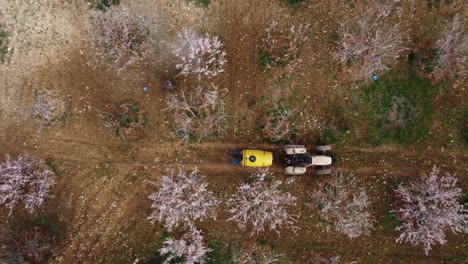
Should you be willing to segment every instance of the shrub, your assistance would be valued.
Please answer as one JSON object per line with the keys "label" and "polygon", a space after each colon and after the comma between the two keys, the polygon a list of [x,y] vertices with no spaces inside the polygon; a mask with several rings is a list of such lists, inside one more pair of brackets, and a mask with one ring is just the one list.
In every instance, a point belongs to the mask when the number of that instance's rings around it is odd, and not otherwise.
{"label": "shrub", "polygon": [[130,137],[134,137],[140,133],[143,129],[147,122],[147,118],[145,112],[141,110],[138,104],[134,102],[124,102],[119,104],[114,113],[109,113],[101,112],[109,115],[110,119],[109,121],[105,123],[106,127],[111,129],[115,134],[123,139]]}

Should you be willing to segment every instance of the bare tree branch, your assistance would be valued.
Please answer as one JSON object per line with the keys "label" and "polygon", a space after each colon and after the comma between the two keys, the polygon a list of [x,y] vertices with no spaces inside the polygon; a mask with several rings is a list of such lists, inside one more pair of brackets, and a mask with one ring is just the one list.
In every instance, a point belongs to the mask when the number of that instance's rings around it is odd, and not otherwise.
{"label": "bare tree branch", "polygon": [[369,235],[370,231],[373,227],[374,218],[369,211],[370,203],[365,190],[356,186],[354,175],[345,175],[341,172],[331,174],[330,180],[325,183],[319,183],[320,191],[313,193],[312,198],[317,205],[318,203],[320,218],[333,224],[337,231],[346,235],[351,239],[363,235]]}
{"label": "bare tree branch", "polygon": [[170,94],[167,98],[167,110],[174,111],[174,124],[176,134],[181,137],[184,143],[188,143],[192,135],[199,140],[213,133],[221,133],[223,130],[223,124],[226,117],[225,108],[225,103],[223,97],[224,90],[218,90],[217,86],[212,84],[212,88],[204,88],[198,85],[193,91],[187,92],[182,90],[178,93]]}
{"label": "bare tree branch", "polygon": [[395,64],[403,50],[405,50],[401,29],[399,23],[392,23],[387,19],[390,15],[395,3],[383,3],[373,2],[358,11],[357,17],[353,20],[349,20],[341,23],[338,33],[339,37],[338,48],[334,56],[337,61],[345,65],[351,63],[350,69],[354,80],[360,80],[371,77],[375,73],[389,70],[391,66]]}
{"label": "bare tree branch", "polygon": [[436,82],[454,77],[458,74],[462,75],[466,74],[466,69],[468,49],[468,39],[463,22],[463,21],[458,13],[446,26],[436,43],[437,54],[433,63],[433,71],[431,75],[432,79]]}

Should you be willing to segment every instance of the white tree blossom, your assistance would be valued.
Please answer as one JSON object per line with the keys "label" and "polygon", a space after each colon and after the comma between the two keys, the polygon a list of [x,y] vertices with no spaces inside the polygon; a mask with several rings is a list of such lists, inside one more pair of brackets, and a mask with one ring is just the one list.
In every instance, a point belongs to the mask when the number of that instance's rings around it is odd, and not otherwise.
{"label": "white tree blossom", "polygon": [[219,39],[217,36],[212,37],[207,34],[203,37],[199,36],[194,32],[189,29],[185,28],[178,34],[179,39],[172,45],[173,53],[179,58],[180,62],[176,65],[178,69],[180,69],[182,74],[195,74],[199,76],[204,75],[209,77],[213,77],[224,71],[224,68],[226,64],[226,53],[223,49],[224,44]]}
{"label": "white tree blossom", "polygon": [[385,3],[386,4],[375,2],[367,4],[359,11],[356,18],[341,23],[338,32],[339,40],[337,43],[338,47],[334,58],[342,64],[352,63],[350,70],[355,81],[371,77],[375,73],[389,70],[392,65],[396,63],[402,51],[405,50],[401,27],[399,23],[394,23],[388,19],[393,9],[393,4]]}
{"label": "white tree blossom", "polygon": [[201,232],[193,227],[191,227],[189,232],[185,233],[181,239],[174,239],[171,237],[164,241],[163,246],[159,251],[162,256],[167,256],[165,263],[170,263],[171,260],[175,258],[183,258],[183,264],[195,264],[193,263],[201,264],[206,263],[206,254],[212,250],[206,247],[203,242],[203,237],[201,234]]}
{"label": "white tree blossom", "polygon": [[220,133],[224,130],[222,126],[226,116],[225,109],[225,103],[223,97],[223,91],[218,90],[217,86],[212,83],[212,88],[204,88],[199,85],[192,91],[186,91],[182,90],[177,93],[171,93],[167,98],[167,110],[174,111],[174,125],[176,134],[181,137],[184,143],[188,143],[191,136],[193,136],[199,140],[213,133]]}
{"label": "white tree blossom", "polygon": [[282,181],[275,181],[265,178],[269,175],[267,170],[258,170],[251,175],[253,179],[253,183],[244,183],[237,188],[238,192],[230,197],[227,203],[231,216],[227,221],[234,221],[242,229],[246,229],[248,225],[252,225],[252,230],[251,235],[264,231],[267,227],[279,234],[279,228],[285,225],[289,226],[294,232],[296,229],[295,224],[298,220],[288,212],[287,207],[295,206],[297,198],[288,193],[284,193],[278,189]]}
{"label": "white tree blossom", "polygon": [[450,78],[458,74],[462,74],[466,73],[466,69],[468,49],[468,36],[465,32],[465,28],[460,15],[456,15],[446,26],[440,37],[436,42],[436,50],[437,54],[433,64],[433,71],[431,75],[434,80],[438,81]]}
{"label": "white tree blossom", "polygon": [[445,234],[445,230],[449,229],[455,233],[461,232],[468,233],[468,211],[458,201],[462,194],[461,188],[456,188],[457,178],[447,172],[444,176],[439,177],[439,169],[434,166],[429,176],[423,176],[409,183],[407,186],[401,184],[395,191],[402,201],[402,207],[395,212],[402,222],[401,226],[397,227],[397,230],[402,232],[396,242],[403,243],[408,242],[414,246],[422,244],[427,256],[433,245],[438,243],[443,244],[447,242]]}
{"label": "white tree blossom", "polygon": [[151,207],[155,210],[148,218],[151,223],[157,222],[164,222],[164,226],[168,231],[172,231],[172,229],[181,225],[185,227],[193,227],[196,220],[203,220],[207,218],[216,219],[216,210],[220,202],[208,188],[208,185],[199,174],[198,167],[189,173],[187,173],[180,167],[178,173],[172,168],[167,175],[162,178],[162,184],[160,189],[149,196],[153,203]]}
{"label": "white tree blossom", "polygon": [[265,136],[266,136],[274,141],[289,139],[296,129],[296,127],[293,119],[297,113],[297,109],[287,109],[283,106],[277,106],[271,110],[270,115],[266,118],[263,132],[264,131]]}
{"label": "white tree blossom", "polygon": [[5,161],[0,166],[0,205],[4,205],[10,210],[10,214],[17,205],[21,203],[24,204],[24,208],[30,213],[34,213],[37,207],[41,206],[49,194],[49,190],[53,184],[52,174],[49,170],[42,168],[43,162],[34,158],[27,154],[20,154],[16,160],[12,160],[7,154]]}
{"label": "white tree blossom", "polygon": [[95,68],[99,65],[108,65],[113,68],[119,73],[123,72],[131,65],[143,60],[152,50],[149,39],[147,29],[142,18],[136,14],[121,6],[110,6],[106,12],[94,11],[92,30],[84,40],[87,44],[95,59],[90,61],[86,64]]}
{"label": "white tree blossom", "polygon": [[369,210],[370,203],[367,195],[365,189],[356,187],[355,177],[351,174],[345,175],[341,172],[331,174],[330,180],[325,183],[319,183],[320,191],[313,193],[312,198],[317,205],[318,203],[320,218],[328,222],[332,223],[337,231],[346,235],[351,239],[363,235],[369,235],[373,225],[374,219]]}

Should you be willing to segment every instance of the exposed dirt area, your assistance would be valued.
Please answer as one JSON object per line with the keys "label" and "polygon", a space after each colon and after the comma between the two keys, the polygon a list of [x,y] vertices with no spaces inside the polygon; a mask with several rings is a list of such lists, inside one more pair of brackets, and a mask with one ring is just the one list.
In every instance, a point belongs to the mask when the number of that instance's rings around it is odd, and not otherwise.
{"label": "exposed dirt area", "polygon": [[[259,123],[277,96],[286,97],[300,109],[300,126],[296,143],[312,147],[322,138],[327,127],[336,126],[349,136],[333,149],[339,160],[337,168],[358,175],[360,186],[368,188],[379,223],[371,236],[350,241],[347,237],[326,230],[307,205],[309,201],[308,194],[316,189],[315,183],[322,179],[311,171],[284,189],[298,197],[299,234],[284,229],[280,236],[270,232],[251,237],[226,220],[229,215],[221,209],[217,221],[198,223],[208,241],[230,242],[237,246],[254,241],[269,244],[294,263],[313,263],[316,255],[331,257],[339,254],[344,261],[357,261],[361,263],[461,263],[468,260],[468,235],[449,235],[447,245],[437,246],[426,256],[421,248],[396,243],[397,233],[385,212],[394,209],[389,201],[391,190],[400,179],[427,174],[435,164],[444,172],[457,173],[460,185],[466,193],[467,187],[468,155],[464,144],[459,138],[459,123],[467,97],[467,79],[456,80],[448,92],[441,90],[434,102],[435,112],[427,141],[408,146],[389,144],[372,147],[363,140],[366,132],[366,113],[358,112],[355,103],[360,101],[358,88],[342,79],[341,73],[329,58],[333,47],[333,35],[340,19],[346,16],[350,7],[348,0],[314,1],[295,9],[288,8],[281,1],[271,0],[213,1],[206,9],[186,1],[156,0],[123,1],[123,5],[148,19],[149,31],[156,36],[158,48],[157,55],[119,75],[106,67],[94,69],[84,66],[88,58],[80,43],[89,28],[88,24],[90,8],[85,1],[64,1],[0,0],[0,24],[8,22],[7,29],[14,33],[11,38],[12,52],[8,63],[0,64],[0,155],[27,152],[49,162],[56,175],[53,197],[44,209],[57,218],[57,224],[63,228],[56,237],[57,243],[50,263],[137,263],[137,258],[143,263],[155,257],[165,234],[162,228],[147,221],[151,202],[147,197],[157,188],[147,181],[158,182],[168,167],[182,165],[188,168],[198,166],[217,195],[227,198],[249,173],[248,168],[231,165],[231,149],[254,146],[280,153],[281,144],[271,144],[263,140]],[[164,103],[168,92],[162,88],[172,62],[167,45],[175,38],[176,32],[186,26],[220,36],[226,43],[228,65],[226,71],[215,80],[220,87],[228,89],[227,100],[229,119],[225,134],[202,142],[183,145],[173,133],[171,116]],[[274,20],[281,22],[306,23],[311,25],[309,41],[302,51],[303,67],[292,79],[273,82],[268,74],[259,71],[257,47],[264,30]],[[139,138],[123,140],[103,126],[109,117],[102,113],[111,111],[116,104],[128,99],[137,101],[148,117],[148,122]],[[65,114],[58,120],[37,134],[37,122],[26,117],[36,90],[57,90],[66,106]],[[345,121],[358,129],[349,132],[346,123],[340,128],[340,118],[334,108],[349,112]],[[280,164],[271,168],[277,179],[285,181]],[[182,87],[191,81],[181,79],[178,84]],[[141,90],[146,86],[151,90],[146,93]]]}

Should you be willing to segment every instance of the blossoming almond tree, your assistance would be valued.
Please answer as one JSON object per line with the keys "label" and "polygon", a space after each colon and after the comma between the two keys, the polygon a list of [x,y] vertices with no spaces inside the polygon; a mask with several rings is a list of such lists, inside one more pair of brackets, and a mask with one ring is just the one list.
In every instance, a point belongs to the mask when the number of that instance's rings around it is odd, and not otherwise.
{"label": "blossoming almond tree", "polygon": [[368,197],[365,190],[356,186],[355,177],[352,175],[345,175],[341,172],[331,174],[331,179],[325,183],[319,183],[320,191],[313,193],[312,197],[319,208],[320,218],[333,224],[337,231],[346,235],[350,238],[354,238],[363,235],[369,235],[372,228],[374,220],[369,210],[370,204]]}
{"label": "blossoming almond tree", "polygon": [[149,196],[153,203],[151,207],[155,211],[147,218],[153,223],[157,221],[163,223],[165,227],[169,232],[180,225],[193,228],[195,220],[203,220],[207,218],[216,219],[216,210],[220,202],[208,188],[208,185],[199,174],[198,167],[188,173],[184,171],[181,167],[177,173],[174,169],[170,170],[168,175],[162,177],[162,184],[160,189]]}
{"label": "blossoming almond tree", "polygon": [[289,193],[285,193],[279,190],[279,186],[281,185],[281,181],[270,181],[265,179],[268,175],[268,170],[258,170],[252,174],[253,179],[253,183],[244,183],[237,188],[238,192],[230,197],[227,203],[231,217],[227,220],[236,222],[241,229],[246,229],[248,225],[252,225],[252,230],[251,235],[264,231],[267,228],[276,232],[279,234],[279,228],[283,226],[289,226],[294,232],[296,229],[295,224],[298,220],[288,212],[287,207],[295,206],[297,198],[293,196]]}
{"label": "blossoming almond tree", "polygon": [[49,170],[42,168],[43,162],[34,158],[27,154],[20,154],[16,160],[12,159],[7,154],[5,161],[0,166],[0,205],[4,205],[10,210],[10,214],[17,205],[22,203],[27,212],[34,213],[38,207],[42,205],[49,194],[50,189],[53,184],[52,174]]}
{"label": "blossoming almond tree", "polygon": [[93,52],[94,58],[86,64],[95,68],[99,65],[107,65],[116,70],[119,74],[125,71],[127,67],[143,60],[146,56],[152,52],[151,44],[149,45],[151,41],[148,35],[147,29],[141,17],[127,9],[121,6],[110,6],[106,12],[95,11],[93,18],[93,29],[84,40],[91,52]]}
{"label": "blossoming almond tree", "polygon": [[461,232],[468,233],[468,211],[458,201],[462,195],[462,189],[456,188],[457,178],[448,173],[440,177],[438,168],[434,166],[429,176],[423,176],[411,182],[407,185],[400,185],[395,191],[402,203],[402,207],[395,211],[398,217],[402,222],[401,226],[397,227],[397,230],[402,232],[396,242],[403,243],[408,242],[414,246],[422,244],[427,256],[433,245],[438,243],[443,244],[447,243],[445,232],[448,229],[455,233]]}
{"label": "blossoming almond tree", "polygon": [[226,53],[223,49],[224,45],[217,36],[212,37],[207,34],[203,37],[198,35],[190,29],[184,28],[178,35],[179,39],[172,46],[174,54],[178,57],[180,61],[176,66],[177,68],[181,70],[181,74],[195,74],[199,76],[203,75],[209,77],[213,77],[224,71],[224,68],[226,64]]}
{"label": "blossoming almond tree", "polygon": [[162,256],[167,256],[165,263],[171,263],[171,260],[175,258],[183,258],[183,264],[193,264],[195,263],[202,264],[206,263],[206,254],[212,250],[206,247],[203,242],[203,235],[202,237],[201,232],[192,226],[188,232],[180,239],[174,239],[171,237],[163,242],[163,247],[159,251]]}

